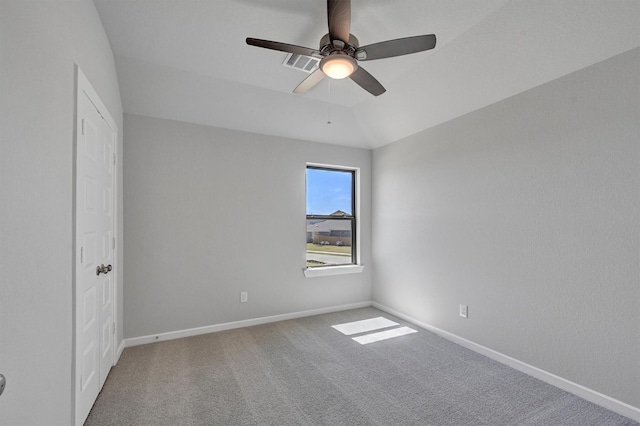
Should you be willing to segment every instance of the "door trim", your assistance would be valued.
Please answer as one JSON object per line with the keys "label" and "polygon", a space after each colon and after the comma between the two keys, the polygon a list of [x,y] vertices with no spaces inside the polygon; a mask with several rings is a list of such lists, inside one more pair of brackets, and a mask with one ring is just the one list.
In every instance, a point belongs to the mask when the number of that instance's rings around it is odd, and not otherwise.
{"label": "door trim", "polygon": [[112,345],[114,366],[117,362],[119,353],[118,348],[118,272],[120,266],[118,260],[118,197],[119,193],[118,186],[118,165],[116,160],[118,156],[118,127],[112,116],[80,67],[76,63],[75,68],[75,101],[73,156],[73,196],[72,215],[73,219],[72,238],[73,249],[72,304],[72,372],[71,376],[72,404],[71,413],[74,425],[82,425],[86,419],[79,415],[78,399],[80,395],[78,391],[80,371],[81,366],[77,352],[77,332],[80,315],[80,307],[77,301],[77,261],[79,248],[76,241],[77,235],[77,219],[76,215],[77,203],[77,188],[78,142],[80,121],[78,115],[81,96],[86,95],[96,108],[107,124],[114,131],[113,149],[114,161],[115,161],[113,177],[113,233],[116,243],[113,247],[113,265],[114,269],[113,284],[113,316],[114,328]]}

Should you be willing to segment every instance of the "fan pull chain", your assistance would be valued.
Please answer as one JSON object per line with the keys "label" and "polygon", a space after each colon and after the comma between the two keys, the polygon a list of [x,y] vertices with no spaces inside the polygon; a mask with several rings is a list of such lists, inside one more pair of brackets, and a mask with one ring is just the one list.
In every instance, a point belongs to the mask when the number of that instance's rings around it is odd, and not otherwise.
{"label": "fan pull chain", "polygon": [[328,116],[327,125],[331,125],[332,124],[331,119],[331,79],[327,79],[328,81],[328,92],[329,96],[328,109]]}

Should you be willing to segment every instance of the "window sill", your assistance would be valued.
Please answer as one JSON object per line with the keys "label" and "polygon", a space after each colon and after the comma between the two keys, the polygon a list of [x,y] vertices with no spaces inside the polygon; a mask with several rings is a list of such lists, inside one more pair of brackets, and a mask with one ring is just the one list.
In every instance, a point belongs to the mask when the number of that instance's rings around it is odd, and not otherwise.
{"label": "window sill", "polygon": [[360,273],[363,271],[364,265],[348,265],[344,266],[334,266],[324,267],[306,268],[303,270],[305,277],[309,278],[314,277],[324,276],[339,275],[356,273]]}

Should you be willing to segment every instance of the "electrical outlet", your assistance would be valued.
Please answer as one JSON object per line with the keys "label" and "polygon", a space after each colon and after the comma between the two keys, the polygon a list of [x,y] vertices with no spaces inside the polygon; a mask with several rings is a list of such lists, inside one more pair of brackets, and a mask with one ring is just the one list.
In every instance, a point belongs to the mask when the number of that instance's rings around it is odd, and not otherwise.
{"label": "electrical outlet", "polygon": [[244,291],[240,292],[240,301],[241,303],[245,303],[248,302],[248,292]]}
{"label": "electrical outlet", "polygon": [[466,305],[460,304],[459,307],[459,316],[464,318],[468,318],[468,306]]}

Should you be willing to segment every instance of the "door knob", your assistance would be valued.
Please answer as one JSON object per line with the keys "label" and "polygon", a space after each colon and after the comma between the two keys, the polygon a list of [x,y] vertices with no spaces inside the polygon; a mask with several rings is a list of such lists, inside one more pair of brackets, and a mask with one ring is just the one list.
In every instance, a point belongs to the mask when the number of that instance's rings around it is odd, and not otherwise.
{"label": "door knob", "polygon": [[6,384],[6,379],[4,375],[0,374],[0,395],[2,394],[5,388]]}
{"label": "door knob", "polygon": [[106,266],[103,264],[99,266],[97,266],[96,270],[96,274],[99,275],[102,273],[105,274],[112,270],[112,265],[108,265]]}

